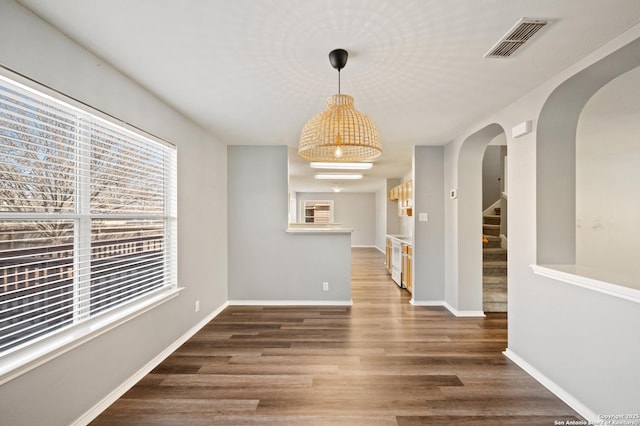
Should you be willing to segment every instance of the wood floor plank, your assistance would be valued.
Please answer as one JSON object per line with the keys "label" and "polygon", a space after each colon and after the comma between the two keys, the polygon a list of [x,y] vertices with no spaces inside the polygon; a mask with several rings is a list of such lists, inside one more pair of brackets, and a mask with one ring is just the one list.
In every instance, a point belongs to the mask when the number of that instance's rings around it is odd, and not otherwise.
{"label": "wood floor plank", "polygon": [[240,363],[223,365],[217,364],[206,365],[201,367],[198,372],[201,374],[210,374],[261,375],[293,375],[297,374],[302,375],[311,375],[334,374],[338,373],[338,365],[324,364],[285,364],[265,365],[265,363],[256,363],[254,364],[246,362]]}
{"label": "wood floor plank", "polygon": [[292,375],[260,374],[256,375],[238,374],[200,374],[169,374],[162,382],[161,386],[214,386],[223,388],[236,387],[259,386],[275,388],[282,387],[306,387],[311,386],[313,378],[311,375]]}
{"label": "wood floor plank", "polygon": [[449,426],[453,425],[460,426],[520,426],[524,425],[531,426],[548,426],[556,424],[570,424],[566,421],[571,420],[577,421],[581,418],[573,416],[566,416],[560,417],[551,415],[549,416],[537,416],[533,418],[530,416],[508,416],[504,415],[498,416],[481,416],[480,414],[471,416],[397,416],[397,426],[422,426],[426,425],[433,426]]}
{"label": "wood floor plank", "polygon": [[384,255],[374,249],[352,249],[352,306],[229,306],[93,421],[95,425],[315,425],[383,426],[394,425],[552,425],[557,420],[582,420],[577,414],[502,354],[507,343],[507,316],[503,313],[488,314],[486,318],[456,318],[442,307],[418,307],[410,304],[410,295],[391,280],[384,267]]}
{"label": "wood floor plank", "polygon": [[265,416],[255,415],[253,416],[218,416],[203,423],[192,423],[197,426],[204,425],[218,426],[247,426],[262,425],[285,426],[358,426],[397,426],[395,416],[322,416],[324,415],[316,416],[294,415],[288,416]]}

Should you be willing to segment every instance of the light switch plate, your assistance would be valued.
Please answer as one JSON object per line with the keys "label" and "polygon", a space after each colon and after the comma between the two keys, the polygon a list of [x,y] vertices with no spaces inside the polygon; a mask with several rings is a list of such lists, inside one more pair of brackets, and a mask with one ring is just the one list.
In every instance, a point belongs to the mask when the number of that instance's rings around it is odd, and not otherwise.
{"label": "light switch plate", "polygon": [[428,221],[428,213],[424,212],[420,212],[422,213],[419,213],[419,221],[425,222]]}
{"label": "light switch plate", "polygon": [[455,189],[451,189],[450,192],[450,198],[452,199],[456,199],[457,197],[457,190]]}

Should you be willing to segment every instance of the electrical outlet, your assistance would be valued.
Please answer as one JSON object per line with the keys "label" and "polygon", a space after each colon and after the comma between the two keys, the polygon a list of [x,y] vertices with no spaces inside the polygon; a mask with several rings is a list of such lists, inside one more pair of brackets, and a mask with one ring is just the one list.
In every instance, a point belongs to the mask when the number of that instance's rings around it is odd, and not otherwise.
{"label": "electrical outlet", "polygon": [[323,291],[328,291],[329,289],[329,283],[327,282],[323,282]]}
{"label": "electrical outlet", "polygon": [[199,300],[196,300],[195,303],[195,312],[198,312],[200,308],[200,304]]}
{"label": "electrical outlet", "polygon": [[424,212],[420,212],[419,215],[419,221],[428,221],[428,213]]}

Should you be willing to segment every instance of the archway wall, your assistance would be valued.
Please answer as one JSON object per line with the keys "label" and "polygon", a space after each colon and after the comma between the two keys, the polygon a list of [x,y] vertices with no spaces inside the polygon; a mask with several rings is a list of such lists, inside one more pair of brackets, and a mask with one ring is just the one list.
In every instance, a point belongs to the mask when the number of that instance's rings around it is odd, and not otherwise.
{"label": "archway wall", "polygon": [[545,103],[538,118],[536,151],[537,165],[537,264],[576,264],[576,207],[575,203],[576,183],[576,131],[580,115],[587,101],[602,87],[620,75],[640,65],[640,39],[632,42],[569,78],[552,92]]}
{"label": "archway wall", "polygon": [[[505,353],[589,420],[598,421],[598,414],[632,412],[637,409],[637,384],[634,379],[640,376],[640,366],[634,354],[640,353],[640,340],[636,337],[640,324],[638,301],[596,291],[555,278],[534,273],[532,266],[542,263],[571,263],[575,258],[575,195],[575,161],[566,160],[575,154],[575,127],[582,107],[598,88],[634,64],[628,63],[629,57],[640,58],[636,45],[640,43],[640,25],[637,25],[564,71],[534,89],[530,93],[473,126],[444,147],[444,275],[445,302],[455,312],[473,312],[478,308],[472,285],[478,267],[474,262],[466,263],[465,233],[476,225],[461,219],[468,214],[461,188],[457,199],[449,199],[449,190],[464,187],[468,155],[474,152],[464,145],[495,124],[505,130],[509,155],[508,176],[508,238],[509,313],[508,348]],[[510,133],[513,127],[527,120],[534,122],[532,132],[514,139]],[[581,75],[591,76],[591,84],[572,77]],[[561,218],[550,216],[550,208],[554,213],[567,208]],[[556,104],[553,100],[565,91],[566,98]],[[573,146],[565,141],[573,138]]]}

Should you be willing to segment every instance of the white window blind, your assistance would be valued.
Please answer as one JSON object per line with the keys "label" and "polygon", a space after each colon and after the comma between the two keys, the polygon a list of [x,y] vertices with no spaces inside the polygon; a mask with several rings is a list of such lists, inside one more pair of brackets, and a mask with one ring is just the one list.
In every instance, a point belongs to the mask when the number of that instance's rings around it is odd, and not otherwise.
{"label": "white window blind", "polygon": [[174,289],[177,283],[176,192],[176,153],[175,148],[71,105],[0,76],[0,355],[21,348],[32,342],[73,327],[99,315],[152,295],[169,287]]}

